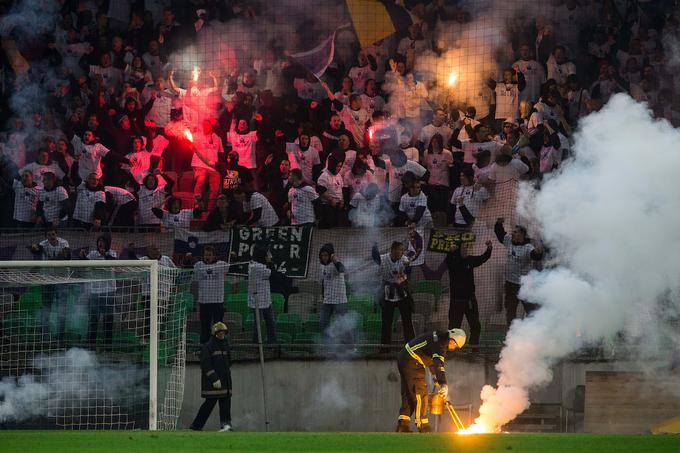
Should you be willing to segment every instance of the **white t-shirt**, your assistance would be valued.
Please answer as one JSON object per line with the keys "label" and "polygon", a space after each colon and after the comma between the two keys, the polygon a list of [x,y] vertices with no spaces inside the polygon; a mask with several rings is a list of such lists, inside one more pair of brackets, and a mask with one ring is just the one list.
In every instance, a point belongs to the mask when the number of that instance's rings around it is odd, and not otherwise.
{"label": "white t-shirt", "polygon": [[317,187],[325,187],[329,196],[335,201],[339,201],[343,199],[342,189],[343,187],[343,182],[341,173],[334,175],[329,172],[328,169],[325,169],[318,178],[317,183]]}
{"label": "white t-shirt", "polygon": [[291,224],[295,225],[315,222],[315,218],[314,207],[312,202],[318,198],[318,194],[316,192],[311,186],[306,185],[297,188],[292,186],[288,192],[288,201],[290,205],[291,213]]}
{"label": "white t-shirt", "polygon": [[193,210],[189,209],[182,209],[179,213],[173,214],[168,211],[163,211],[163,216],[161,222],[163,226],[165,231],[173,231],[176,229],[189,229],[192,221],[194,217],[193,214]]}
{"label": "white t-shirt", "polygon": [[510,118],[514,120],[519,116],[519,89],[517,84],[513,83],[508,83],[498,82],[495,87],[496,101],[496,106],[495,119],[505,119]]}
{"label": "white t-shirt", "polygon": [[233,150],[237,152],[239,156],[239,164],[249,169],[256,168],[256,143],[258,140],[258,136],[256,131],[252,131],[245,134],[240,134],[235,131],[231,131],[226,135],[231,145]]}
{"label": "white t-shirt", "polygon": [[408,160],[419,163],[420,158],[420,153],[418,149],[414,147],[410,147],[406,148],[401,148]]}
{"label": "white t-shirt", "polygon": [[346,106],[338,113],[344,124],[346,129],[350,131],[356,144],[361,149],[364,145],[364,136],[366,129],[366,124],[371,118],[369,113],[365,109],[361,108],[358,110],[352,110],[350,106]]}
{"label": "white t-shirt", "polygon": [[50,172],[54,173],[57,179],[63,179],[65,174],[58,165],[58,164],[54,162],[48,165],[44,165],[33,162],[26,165],[26,166],[19,170],[19,174],[23,174],[27,170],[31,172],[34,180],[38,185],[42,185],[43,176],[46,172]]}
{"label": "white t-shirt", "polygon": [[130,162],[129,169],[131,174],[137,183],[141,184],[146,173],[149,169],[150,165],[150,161],[152,154],[145,150],[140,150],[142,151],[130,153],[125,156]]}
{"label": "white t-shirt", "polygon": [[320,164],[319,150],[310,144],[306,151],[301,150],[297,143],[286,143],[286,149],[291,166],[292,169],[299,168],[303,175],[304,180],[308,182],[313,182],[313,167]]}
{"label": "white t-shirt", "polygon": [[62,259],[60,256],[63,251],[69,247],[69,243],[65,239],[57,237],[57,243],[53,245],[46,239],[39,243],[42,249],[42,260],[53,260]]}
{"label": "white t-shirt", "polygon": [[[116,281],[116,276],[112,270],[96,269],[95,267],[91,272],[93,278],[98,278],[99,280],[94,281],[91,283],[87,284],[88,289],[91,294],[114,294],[117,288]],[[106,251],[104,255],[101,255],[97,249],[89,252],[86,258],[89,260],[105,260],[107,255],[113,258],[118,258],[117,253],[113,250]]]}
{"label": "white t-shirt", "polygon": [[279,220],[278,216],[266,197],[258,192],[253,192],[248,203],[248,210],[252,212],[257,209],[261,208],[261,215],[259,219],[254,225],[258,227],[271,227],[280,221]]}
{"label": "white t-shirt", "polygon": [[198,304],[224,304],[224,285],[225,277],[229,267],[226,262],[220,260],[208,265],[202,261],[200,261],[194,264],[194,270],[193,279],[198,282]]}
{"label": "white t-shirt", "polygon": [[85,183],[82,183],[77,189],[77,198],[75,208],[74,207],[73,219],[90,224],[94,222],[94,212],[96,203],[106,201],[105,194],[103,190],[91,191],[86,187]]}
{"label": "white t-shirt", "polygon": [[79,175],[82,180],[86,180],[89,174],[95,173],[99,179],[102,177],[102,172],[101,161],[105,155],[109,152],[109,149],[99,143],[89,144],[84,144],[78,136],[74,135],[72,142],[75,157],[80,157],[79,161]]}
{"label": "white t-shirt", "polygon": [[444,149],[440,154],[425,152],[424,157],[426,169],[430,172],[430,177],[428,183],[431,185],[439,185],[449,187],[449,167],[451,167],[453,163],[452,153],[448,149]]}
{"label": "white t-shirt", "polygon": [[114,186],[105,186],[105,192],[111,194],[112,197],[116,206],[121,206],[127,203],[136,200],[133,194],[127,190]]}
{"label": "white t-shirt", "polygon": [[520,71],[523,75],[526,82],[525,88],[519,93],[519,101],[525,100],[535,102],[540,96],[540,87],[546,80],[545,71],[540,63],[534,60],[523,60],[519,59],[514,64],[519,66]]}
{"label": "white t-shirt", "polygon": [[402,283],[406,278],[405,273],[406,267],[410,265],[410,262],[406,256],[403,256],[399,259],[393,262],[389,253],[381,255],[380,273],[383,281],[391,283]]}
{"label": "white t-shirt", "polygon": [[417,196],[413,197],[407,193],[402,196],[400,201],[399,208],[400,211],[405,213],[410,222],[415,218],[417,208],[421,207],[425,207],[425,210],[422,216],[416,225],[416,226],[421,227],[426,226],[432,222],[432,217],[427,205],[427,196],[421,191]]}
{"label": "white t-shirt", "polygon": [[438,133],[442,136],[443,140],[443,146],[447,146],[453,132],[451,128],[445,124],[438,127],[430,123],[422,128],[419,137],[419,141],[423,143],[424,149],[427,150],[431,139],[434,135]]}
{"label": "white t-shirt", "polygon": [[370,64],[366,64],[364,67],[354,66],[350,69],[348,73],[348,77],[353,80],[353,86],[356,92],[363,92],[365,85],[366,80],[371,79],[375,79],[375,71],[371,69]]}
{"label": "white t-shirt", "polygon": [[[486,188],[482,187],[475,189],[474,185],[466,186],[461,185],[454,190],[450,203],[455,205],[458,198],[463,197],[464,199],[464,205],[469,212],[475,217],[478,209],[482,203],[489,198],[489,194]],[[467,224],[459,209],[456,209],[454,217],[454,221],[456,224],[463,225]]]}
{"label": "white t-shirt", "polygon": [[562,85],[566,83],[566,80],[569,75],[576,74],[576,67],[573,63],[568,61],[559,65],[551,54],[547,62],[547,79],[554,79],[558,85]]}
{"label": "white t-shirt", "polygon": [[[157,187],[153,190],[150,190],[142,185],[138,191],[139,201],[139,224],[144,225],[146,224],[151,225],[156,225],[161,223],[161,220],[152,213],[152,208],[161,208],[162,205],[165,199],[166,193],[164,189]],[[163,214],[165,216],[170,214]]]}
{"label": "white t-shirt", "polygon": [[377,196],[369,200],[365,198],[361,192],[356,192],[349,203],[354,209],[350,210],[349,215],[349,219],[354,227],[372,227],[376,225],[376,213],[378,213],[380,209],[380,197]]}
{"label": "white t-shirt", "polygon": [[[155,99],[152,107],[148,113],[146,118],[155,122],[158,127],[165,127],[170,121],[173,101],[177,96],[175,95],[168,89],[161,91],[156,90],[154,87],[146,87],[142,92],[142,99],[145,104],[150,98],[150,93],[155,90],[156,94],[156,99]],[[154,75],[155,79],[158,76]]]}
{"label": "white t-shirt", "polygon": [[521,277],[529,273],[532,267],[530,254],[534,249],[533,245],[529,243],[520,245],[512,245],[511,234],[506,234],[503,240],[503,244],[505,245],[507,258],[505,272],[505,280],[515,284],[520,284]]}
{"label": "white t-shirt", "polygon": [[422,177],[427,171],[424,167],[417,163],[409,160],[402,166],[398,168],[390,163],[388,167],[389,177],[389,187],[388,200],[393,203],[397,203],[401,200],[402,182],[402,178],[407,172],[411,172],[418,178]]}
{"label": "white t-shirt", "polygon": [[[218,154],[224,152],[223,148],[222,141],[216,134],[212,133],[206,135],[201,132],[194,135],[194,143],[197,149],[207,161],[214,164],[218,161]],[[207,165],[198,157],[197,153],[194,153],[191,164],[193,168],[201,168],[215,171],[214,168]]]}
{"label": "white t-shirt", "polygon": [[350,198],[354,194],[360,191],[364,188],[371,183],[376,183],[375,177],[371,171],[367,170],[364,174],[360,176],[353,173],[351,171],[346,173],[343,179],[344,183],[344,187],[350,188]]}
{"label": "white t-shirt", "polygon": [[152,148],[150,152],[151,156],[161,156],[169,144],[168,139],[162,135],[158,135],[152,139]]}
{"label": "white t-shirt", "polygon": [[251,308],[258,308],[263,309],[271,306],[271,291],[269,279],[272,271],[262,263],[251,261],[248,266],[248,306]]}
{"label": "white t-shirt", "polygon": [[364,108],[371,118],[375,111],[383,111],[385,106],[385,100],[381,96],[377,95],[372,97],[365,94],[361,94],[362,104],[362,108]]}
{"label": "white t-shirt", "polygon": [[493,141],[485,142],[480,142],[462,141],[462,150],[464,154],[464,163],[474,163],[476,155],[483,150],[488,150],[490,153],[490,158],[492,163],[502,145],[497,142]]}
{"label": "white t-shirt", "polygon": [[517,158],[513,158],[507,165],[501,166],[494,162],[490,167],[489,174],[489,179],[497,183],[501,183],[513,180],[517,180],[522,175],[528,172],[529,168],[524,162]]}
{"label": "white t-shirt", "polygon": [[338,271],[334,263],[330,262],[327,265],[321,264],[320,263],[322,283],[322,291],[323,303],[334,305],[347,303],[345,279],[344,274]]}
{"label": "white t-shirt", "polygon": [[15,194],[14,214],[13,219],[23,222],[33,222],[33,217],[36,212],[40,191],[40,186],[35,185],[32,187],[25,187],[21,181],[15,179],[13,182],[13,187]]}
{"label": "white t-shirt", "polygon": [[42,202],[42,207],[45,221],[51,223],[59,221],[59,213],[61,209],[61,202],[68,199],[68,195],[64,187],[60,186],[50,191],[42,190],[39,195],[39,201]]}
{"label": "white t-shirt", "polygon": [[544,146],[540,152],[540,169],[541,173],[546,173],[552,171],[553,167],[558,166],[561,161],[561,150],[556,149],[551,146]]}

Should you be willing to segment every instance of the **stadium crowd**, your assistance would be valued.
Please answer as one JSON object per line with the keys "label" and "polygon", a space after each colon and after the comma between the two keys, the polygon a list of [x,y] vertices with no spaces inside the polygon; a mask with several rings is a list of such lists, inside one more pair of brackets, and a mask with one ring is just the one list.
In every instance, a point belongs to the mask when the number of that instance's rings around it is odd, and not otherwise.
{"label": "stadium crowd", "polygon": [[[110,226],[140,230],[203,229],[207,231],[227,230],[233,226],[316,225],[322,229],[340,226],[425,225],[433,221],[469,228],[480,205],[493,194],[494,185],[517,179],[537,180],[557,168],[568,155],[571,135],[581,117],[600,108],[616,92],[626,92],[677,125],[679,118],[677,77],[669,71],[662,36],[673,37],[680,24],[680,14],[661,1],[552,1],[547,14],[511,29],[513,55],[497,62],[502,70],[494,80],[487,80],[485,102],[439,102],[429,96],[436,84],[417,69],[420,56],[441,52],[436,30],[472,22],[481,12],[458,6],[456,1],[405,1],[415,21],[404,35],[393,36],[354,53],[354,64],[332,63],[320,80],[284,52],[287,43],[271,43],[265,58],[221,71],[184,70],[171,66],[171,56],[189,46],[220,20],[256,20],[261,2],[178,2],[161,10],[162,2],[109,2],[62,1],[59,25],[24,52],[26,60],[48,62],[53,79],[41,76],[37,66],[7,79],[6,97],[21,91],[22,85],[36,83],[49,94],[44,105],[31,106],[31,116],[14,113],[5,99],[6,128],[0,149],[0,204],[4,213],[2,227],[41,228],[50,225],[98,230]],[[12,54],[4,52],[5,74],[13,74]],[[13,37],[22,48],[21,36]]]}

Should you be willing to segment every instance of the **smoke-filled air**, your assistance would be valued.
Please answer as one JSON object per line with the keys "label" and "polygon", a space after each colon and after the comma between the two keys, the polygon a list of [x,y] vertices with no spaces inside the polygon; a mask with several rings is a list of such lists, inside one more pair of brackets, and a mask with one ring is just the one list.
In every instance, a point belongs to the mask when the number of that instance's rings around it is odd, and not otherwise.
{"label": "smoke-filled air", "polygon": [[531,199],[531,214],[540,225],[540,233],[550,248],[553,266],[541,272],[532,272],[524,278],[520,297],[542,306],[534,315],[512,324],[496,367],[499,373],[497,387],[483,387],[480,414],[470,432],[495,431],[529,407],[529,391],[547,385],[552,379],[551,366],[583,346],[600,343],[618,334],[625,339],[633,355],[642,363],[639,371],[656,372],[653,360],[669,353],[663,346],[669,336],[668,319],[679,311],[677,292],[680,285],[680,200],[677,189],[677,170],[680,166],[680,154],[677,147],[680,133],[664,120],[653,120],[644,104],[637,103],[625,95],[615,95],[603,110],[582,120],[582,126],[575,139],[575,157],[555,176],[546,182],[539,192],[524,191],[524,201]]}

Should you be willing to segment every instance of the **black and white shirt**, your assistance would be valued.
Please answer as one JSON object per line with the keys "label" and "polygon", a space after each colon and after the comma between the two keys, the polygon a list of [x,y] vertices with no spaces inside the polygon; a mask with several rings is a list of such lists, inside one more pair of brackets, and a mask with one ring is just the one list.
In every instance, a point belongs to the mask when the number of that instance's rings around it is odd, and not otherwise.
{"label": "black and white shirt", "polygon": [[198,303],[203,304],[224,304],[224,283],[226,274],[228,270],[228,266],[226,262],[222,261],[217,261],[211,264],[207,264],[201,261],[194,264],[194,270],[193,279],[198,282]]}
{"label": "black and white shirt", "polygon": [[38,202],[39,201],[40,187],[35,184],[31,187],[25,187],[21,181],[15,179],[13,182],[13,186],[15,197],[13,219],[22,222],[32,222],[36,213]]}

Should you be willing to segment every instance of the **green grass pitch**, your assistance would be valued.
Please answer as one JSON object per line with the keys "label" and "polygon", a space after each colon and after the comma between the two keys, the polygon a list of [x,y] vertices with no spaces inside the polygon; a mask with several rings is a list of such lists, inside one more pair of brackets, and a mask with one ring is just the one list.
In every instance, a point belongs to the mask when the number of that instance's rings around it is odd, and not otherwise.
{"label": "green grass pitch", "polygon": [[451,434],[341,433],[283,433],[235,432],[227,433],[205,432],[91,431],[0,431],[0,453],[14,452],[29,453],[46,451],[50,453],[69,452],[157,452],[202,451],[305,452],[357,452],[361,451],[406,453],[455,451],[460,452],[511,452],[516,453],[545,452],[618,452],[680,452],[680,436],[652,436],[557,434],[505,434],[460,436]]}

